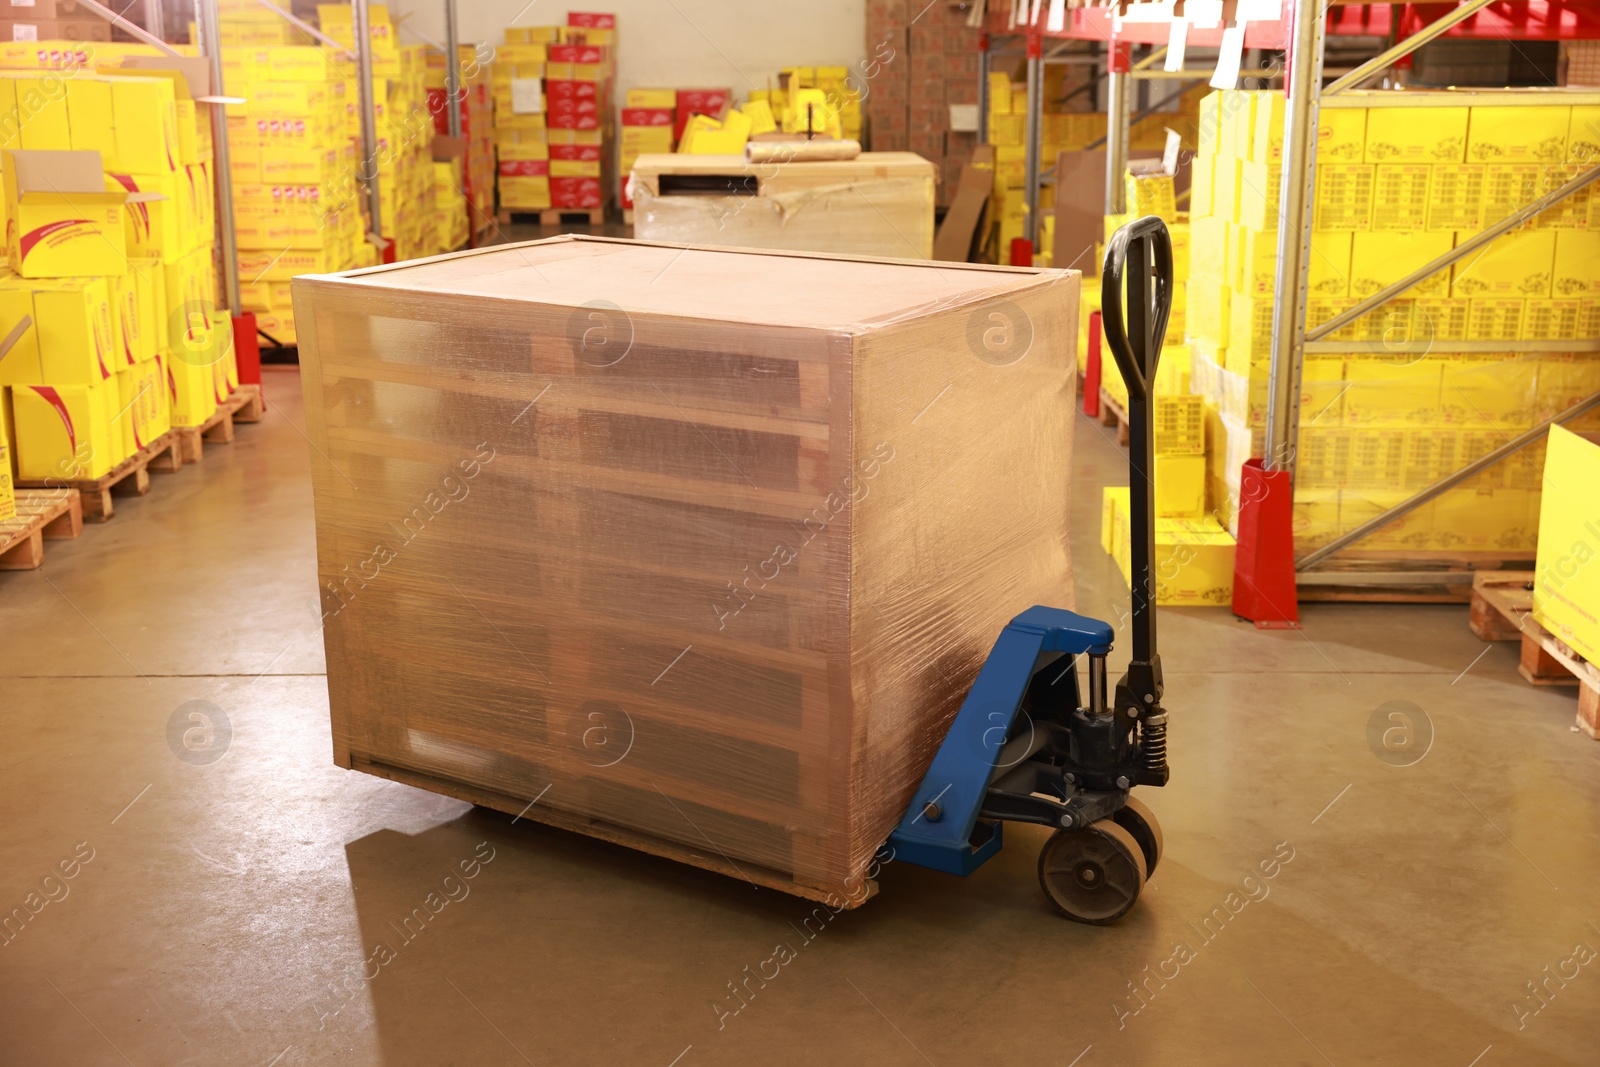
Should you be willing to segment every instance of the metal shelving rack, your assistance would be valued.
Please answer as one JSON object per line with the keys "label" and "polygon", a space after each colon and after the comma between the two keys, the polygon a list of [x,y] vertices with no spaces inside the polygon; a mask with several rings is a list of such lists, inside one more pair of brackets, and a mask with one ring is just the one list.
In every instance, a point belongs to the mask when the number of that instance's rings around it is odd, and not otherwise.
{"label": "metal shelving rack", "polygon": [[[1527,18],[1508,23],[1502,16],[1486,26],[1494,12],[1488,0],[1465,0],[1433,22],[1423,25],[1380,54],[1324,87],[1323,58],[1329,0],[1285,0],[1293,9],[1280,205],[1278,301],[1274,309],[1264,464],[1269,468],[1294,473],[1298,438],[1298,400],[1305,355],[1370,350],[1370,346],[1327,341],[1334,333],[1600,179],[1600,163],[1593,163],[1561,186],[1325,323],[1308,330],[1305,321],[1311,213],[1315,192],[1315,131],[1321,107],[1383,107],[1387,100],[1344,95],[1378,76],[1428,42],[1448,34],[1509,39],[1574,39],[1600,36],[1600,4],[1527,4]],[[1413,572],[1312,572],[1315,565],[1543,436],[1550,426],[1566,422],[1600,404],[1599,393],[1543,422],[1350,531],[1295,559],[1300,584],[1408,584],[1419,577]],[[1600,351],[1600,338],[1583,341],[1448,342],[1451,350],[1541,352]],[[1484,96],[1471,90],[1434,90],[1431,98],[1450,93],[1452,104],[1467,105]],[[1502,91],[1492,97],[1497,105],[1550,102]],[[1388,351],[1428,350],[1424,341],[1389,347]]]}
{"label": "metal shelving rack", "polygon": [[[1444,36],[1496,40],[1600,40],[1600,3],[1595,0],[1461,0],[1454,9],[1430,22],[1411,5],[1372,2],[1333,4],[1326,0],[1282,0],[1281,18],[1246,25],[1243,48],[1287,52],[1284,159],[1281,171],[1277,292],[1271,348],[1265,466],[1294,474],[1302,364],[1307,353],[1366,352],[1371,344],[1327,341],[1331,335],[1427,278],[1600,179],[1598,164],[1412,274],[1308,332],[1305,311],[1312,204],[1315,198],[1315,130],[1321,106],[1382,107],[1371,99],[1344,95],[1388,71],[1426,43]],[[979,46],[987,50],[991,37],[1017,33],[1028,38],[1029,120],[1027,124],[1028,236],[1036,241],[1040,141],[1041,65],[1044,39],[1062,38],[1097,41],[1106,46],[1108,107],[1106,214],[1123,214],[1131,82],[1155,74],[1150,69],[1169,39],[1171,20],[1117,21],[1110,5],[1068,10],[1065,26],[1056,32],[1029,25],[1013,31],[996,11]],[[1541,437],[1551,425],[1564,423],[1600,404],[1599,393],[1544,422],[1351,531],[1295,560],[1300,584],[1410,584],[1420,577],[1414,572],[1314,572],[1313,566]],[[1324,47],[1332,36],[1385,38],[1394,44],[1325,85]],[[1581,341],[1449,342],[1453,351],[1593,351],[1600,351],[1600,340]],[[980,54],[980,135],[986,132],[989,63],[987,51]],[[1187,30],[1189,47],[1220,48],[1222,28]],[[1133,61],[1134,45],[1150,45],[1159,51]],[[1472,90],[1438,90],[1462,93],[1462,103],[1470,103]]]}

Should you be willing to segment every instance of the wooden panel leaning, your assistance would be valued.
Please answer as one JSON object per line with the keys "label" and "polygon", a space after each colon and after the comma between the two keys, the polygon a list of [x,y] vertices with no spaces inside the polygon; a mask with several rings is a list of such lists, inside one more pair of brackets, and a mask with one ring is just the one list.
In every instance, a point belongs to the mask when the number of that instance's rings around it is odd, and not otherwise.
{"label": "wooden panel leaning", "polygon": [[1032,604],[1073,605],[1067,543],[1077,281],[1075,273],[687,247],[572,236],[294,282],[314,468],[319,566],[336,762],[813,898],[859,903],[873,892],[863,874],[902,810],[1001,627]]}

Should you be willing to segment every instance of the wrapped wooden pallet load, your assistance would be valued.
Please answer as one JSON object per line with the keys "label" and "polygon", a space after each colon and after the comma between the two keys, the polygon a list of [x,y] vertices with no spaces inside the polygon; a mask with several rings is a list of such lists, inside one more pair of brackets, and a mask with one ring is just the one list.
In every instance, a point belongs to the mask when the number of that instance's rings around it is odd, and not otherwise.
{"label": "wrapped wooden pallet load", "polygon": [[1036,603],[1072,607],[1068,528],[1077,272],[900,262],[562,237],[293,282],[313,465],[319,566],[335,762],[807,896],[859,903],[873,890],[864,874],[912,793],[997,634],[1012,616]]}

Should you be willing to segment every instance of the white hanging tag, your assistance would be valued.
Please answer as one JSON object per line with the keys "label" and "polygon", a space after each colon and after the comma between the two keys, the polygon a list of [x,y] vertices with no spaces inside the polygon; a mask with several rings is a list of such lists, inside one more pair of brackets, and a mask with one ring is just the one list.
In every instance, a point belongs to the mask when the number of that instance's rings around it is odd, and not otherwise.
{"label": "white hanging tag", "polygon": [[1231,90],[1237,88],[1244,49],[1245,24],[1236,23],[1224,29],[1220,45],[1215,71],[1209,83],[1213,88],[1221,90]]}
{"label": "white hanging tag", "polygon": [[1164,65],[1164,71],[1175,72],[1183,69],[1186,51],[1188,24],[1187,19],[1177,18],[1171,22]]}
{"label": "white hanging tag", "polygon": [[1066,0],[1050,0],[1047,21],[1047,30],[1055,33],[1065,29],[1065,8]]}

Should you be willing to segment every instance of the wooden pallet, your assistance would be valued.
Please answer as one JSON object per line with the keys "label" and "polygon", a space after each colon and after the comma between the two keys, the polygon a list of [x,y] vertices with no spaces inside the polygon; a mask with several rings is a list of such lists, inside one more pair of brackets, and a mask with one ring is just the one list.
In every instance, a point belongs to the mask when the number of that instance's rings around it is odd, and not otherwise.
{"label": "wooden pallet", "polygon": [[1589,736],[1600,741],[1600,668],[1584,659],[1536,621],[1532,614],[1532,572],[1481,572],[1474,578],[1468,628],[1483,641],[1518,640],[1522,643],[1518,673],[1531,684],[1540,686],[1571,685],[1579,687],[1576,726]]}
{"label": "wooden pallet", "polygon": [[554,208],[537,210],[522,210],[501,208],[498,215],[500,225],[525,224],[556,228],[566,224],[585,224],[599,228],[605,221],[605,209]]}
{"label": "wooden pallet", "polygon": [[174,472],[183,466],[180,444],[175,434],[169,431],[101,477],[92,479],[32,480],[18,480],[18,488],[58,489],[69,488],[77,490],[81,496],[82,515],[86,521],[107,522],[114,513],[113,495],[146,495],[150,485],[149,470]]}
{"label": "wooden pallet", "polygon": [[0,520],[0,570],[37,569],[43,562],[43,540],[75,539],[82,532],[83,514],[80,495],[76,489],[53,489],[49,490],[20,490],[15,493],[16,513],[12,519]]}
{"label": "wooden pallet", "polygon": [[[1511,568],[1534,562],[1534,553],[1513,551],[1415,552],[1404,550],[1347,550],[1317,564],[1316,573],[1337,572],[1343,580],[1337,584],[1302,581],[1298,586],[1298,600],[1307,602],[1414,603],[1468,603],[1472,600],[1474,582],[1481,573],[1492,572],[1518,573]],[[1363,584],[1359,575],[1364,571],[1389,575],[1399,572],[1417,576],[1415,581],[1399,584],[1390,581]]]}
{"label": "wooden pallet", "polygon": [[1128,447],[1130,441],[1130,432],[1127,414],[1121,403],[1103,387],[1100,391],[1100,423],[1104,426],[1117,428],[1117,444]]}
{"label": "wooden pallet", "polygon": [[572,803],[571,799],[555,796],[526,798],[510,796],[494,790],[401,767],[353,754],[348,764],[352,769],[453,797],[520,818],[590,836],[611,843],[697,867],[777,891],[838,906],[858,907],[878,892],[878,882],[868,879],[844,887],[803,880],[793,874],[760,866],[747,859],[739,863],[727,857],[712,840],[709,849],[686,845],[680,842],[557,807],[558,802]]}
{"label": "wooden pallet", "polygon": [[201,426],[174,428],[172,432],[179,443],[182,463],[197,463],[203,461],[203,446],[206,441],[214,444],[231,443],[234,437],[234,423],[258,423],[264,415],[264,402],[259,385],[241,384]]}

